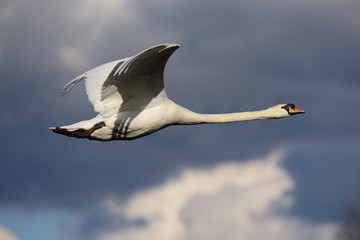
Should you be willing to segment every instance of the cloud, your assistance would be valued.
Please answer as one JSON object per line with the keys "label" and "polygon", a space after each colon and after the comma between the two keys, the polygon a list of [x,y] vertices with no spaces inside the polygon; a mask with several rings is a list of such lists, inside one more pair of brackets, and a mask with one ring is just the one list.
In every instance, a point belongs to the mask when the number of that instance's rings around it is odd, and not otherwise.
{"label": "cloud", "polygon": [[240,163],[231,162],[222,163],[210,168],[198,169],[183,169],[178,176],[170,178],[162,184],[139,191],[131,196],[127,202],[118,204],[113,199],[106,202],[107,210],[117,217],[134,223],[139,222],[143,224],[134,224],[119,226],[117,230],[110,231],[102,234],[100,240],[126,239],[143,240],[147,239],[171,240],[194,239],[248,239],[272,239],[276,240],[287,239],[332,239],[336,226],[331,224],[316,224],[306,220],[287,215],[287,210],[293,205],[293,199],[286,194],[293,189],[293,181],[281,164],[283,157],[281,152],[275,152],[265,157]]}
{"label": "cloud", "polygon": [[360,150],[357,146],[359,145],[359,139],[342,139],[339,135],[336,142],[334,139],[313,139],[300,143],[300,142],[291,144],[288,148],[292,148],[282,165],[294,179],[295,184],[295,188],[291,195],[296,200],[291,210],[291,214],[301,217],[305,217],[317,222],[328,221],[340,221],[342,210],[347,201],[359,198],[360,194],[359,187],[360,177],[357,173],[360,166],[359,158],[360,154]]}
{"label": "cloud", "polygon": [[61,20],[62,24],[70,26],[64,30],[63,34],[67,36],[67,40],[57,47],[58,55],[61,64],[67,69],[77,71],[82,68],[91,66],[91,62],[90,59],[94,59],[94,53],[93,49],[105,39],[107,35],[106,31],[114,27],[113,31],[118,31],[127,27],[131,28],[138,23],[138,16],[129,4],[129,1],[121,1],[107,0],[100,3],[86,0],[82,0],[70,3],[73,5]]}
{"label": "cloud", "polygon": [[[86,68],[94,67],[94,64],[100,64],[117,59],[131,56],[142,50],[137,47],[136,44],[144,43],[143,49],[167,40],[165,36],[172,35],[173,31],[169,30],[159,32],[153,27],[149,26],[149,21],[143,17],[138,6],[130,1],[126,0],[122,1],[110,0],[106,0],[101,2],[96,2],[85,0],[79,0],[81,1],[71,2],[72,5],[61,20],[62,24],[70,27],[64,28],[63,32],[67,40],[60,44],[57,49],[57,53],[60,64],[64,69],[72,71],[79,71],[79,69],[87,70]],[[134,51],[126,51],[130,49],[135,46]],[[114,57],[109,59],[113,53]],[[103,53],[107,53],[106,57]]]}
{"label": "cloud", "polygon": [[0,226],[0,239],[3,240],[18,240],[18,238],[9,230],[2,226]]}

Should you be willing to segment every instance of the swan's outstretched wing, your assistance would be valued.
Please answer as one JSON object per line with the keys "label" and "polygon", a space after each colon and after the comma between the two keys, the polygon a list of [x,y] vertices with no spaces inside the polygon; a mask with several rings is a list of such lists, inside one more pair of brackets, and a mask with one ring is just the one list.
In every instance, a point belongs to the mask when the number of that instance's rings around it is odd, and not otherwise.
{"label": "swan's outstretched wing", "polygon": [[132,57],[107,63],[90,70],[71,81],[63,88],[62,95],[66,94],[71,88],[81,80],[85,80],[86,90],[89,100],[94,106],[94,111],[102,113],[117,110],[142,110],[152,101],[158,97],[166,97],[163,80],[163,74],[166,63],[170,56],[179,46],[175,44],[163,44],[148,49]]}
{"label": "swan's outstretched wing", "polygon": [[120,64],[127,60],[125,59],[121,60],[118,60],[101,65],[90,70],[82,74],[65,85],[61,93],[63,95],[67,94],[71,90],[74,85],[83,80],[85,80],[85,84],[86,90],[89,100],[93,104],[95,112],[104,112],[104,106],[101,100],[101,96],[102,86],[108,77],[110,72],[119,64]]}

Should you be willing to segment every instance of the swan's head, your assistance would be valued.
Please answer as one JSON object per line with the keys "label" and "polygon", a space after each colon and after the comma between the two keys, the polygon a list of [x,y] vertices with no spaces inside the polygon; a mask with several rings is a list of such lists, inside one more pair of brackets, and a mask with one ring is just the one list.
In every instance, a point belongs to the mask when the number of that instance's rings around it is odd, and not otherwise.
{"label": "swan's head", "polygon": [[275,119],[276,118],[281,118],[290,116],[298,114],[305,113],[305,111],[297,109],[296,109],[294,104],[290,103],[286,104],[280,104],[269,108],[268,110],[271,111],[271,112]]}

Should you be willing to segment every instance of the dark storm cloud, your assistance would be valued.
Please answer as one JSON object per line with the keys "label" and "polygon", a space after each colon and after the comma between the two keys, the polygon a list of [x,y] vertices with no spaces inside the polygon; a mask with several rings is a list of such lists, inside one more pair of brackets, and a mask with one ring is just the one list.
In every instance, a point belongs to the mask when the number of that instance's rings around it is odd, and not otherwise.
{"label": "dark storm cloud", "polygon": [[[289,170],[296,183],[295,190],[292,194],[296,200],[293,210],[293,213],[299,216],[310,218],[314,221],[324,221],[328,220],[337,221],[341,218],[342,210],[347,202],[358,198],[360,194],[359,187],[360,177],[357,173],[360,166],[359,159],[360,151],[355,141],[344,140],[342,145],[331,140],[318,143],[310,141],[299,146],[288,158],[284,163],[285,167]],[[337,149],[335,151],[330,149]]]}
{"label": "dark storm cloud", "polygon": [[[349,138],[358,143],[360,113],[354,110],[360,101],[359,86],[360,39],[358,3],[349,1],[214,1],[153,1],[131,2],[122,6],[110,1],[116,9],[99,8],[80,1],[75,3],[48,1],[9,2],[4,6],[10,9],[5,22],[1,23],[0,68],[2,73],[0,100],[3,104],[1,120],[2,144],[0,167],[0,204],[22,208],[45,207],[84,209],[109,196],[124,198],[137,189],[156,184],[182,167],[192,165],[203,166],[227,159],[245,159],[251,156],[264,154],[276,147],[287,146],[295,141],[306,142],[310,139]],[[166,69],[165,84],[170,98],[195,111],[208,113],[256,110],[280,103],[293,102],[308,113],[287,119],[201,126],[171,127],[137,141],[104,143],[84,141],[53,135],[46,127],[76,122],[95,116],[87,100],[83,86],[79,85],[65,98],[58,97],[62,85],[87,69],[107,61],[130,56],[152,45],[164,42],[177,42],[182,46],[171,58]],[[305,182],[295,194],[302,199],[310,182]],[[343,152],[331,146],[320,151],[329,151],[325,156]],[[305,178],[299,174],[289,165],[299,183]],[[328,171],[315,173],[314,177],[330,175]],[[359,155],[356,151],[345,158],[353,160]],[[307,159],[317,158],[311,150],[310,155]],[[296,209],[303,209],[300,202]],[[332,163],[337,158],[329,158]],[[124,14],[129,9],[130,15]]]}

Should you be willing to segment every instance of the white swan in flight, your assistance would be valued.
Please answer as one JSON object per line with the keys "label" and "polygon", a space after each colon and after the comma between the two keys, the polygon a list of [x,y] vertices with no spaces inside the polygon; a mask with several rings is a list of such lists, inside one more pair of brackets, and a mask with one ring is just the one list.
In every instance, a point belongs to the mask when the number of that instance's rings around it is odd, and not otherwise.
{"label": "white swan in flight", "polygon": [[181,125],[234,122],[261,119],[274,119],[286,117],[305,112],[294,108],[294,104],[281,104],[259,111],[221,114],[201,114],[193,112],[179,105],[168,99],[164,86],[163,77],[164,69],[167,61],[174,51],[180,47],[176,44],[162,44],[148,49],[132,57],[114,61],[99,66],[79,76],[67,84],[62,91],[63,96],[76,84],[82,80],[85,80],[86,91],[90,102],[94,105],[94,110],[99,113],[95,118],[70,125],[60,127],[50,128],[53,132],[73,137],[105,141],[111,140],[134,139],[147,135],[171,125]]}

